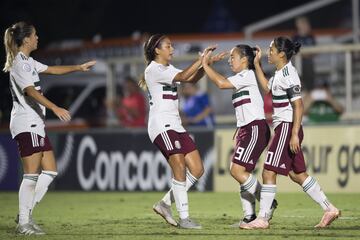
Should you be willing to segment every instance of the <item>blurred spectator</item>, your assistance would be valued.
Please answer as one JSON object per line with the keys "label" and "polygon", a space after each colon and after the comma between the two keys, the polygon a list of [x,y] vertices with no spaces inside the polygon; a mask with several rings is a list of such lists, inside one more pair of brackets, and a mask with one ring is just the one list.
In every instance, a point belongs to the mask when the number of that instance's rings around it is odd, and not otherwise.
{"label": "blurred spectator", "polygon": [[[316,45],[316,42],[314,37],[311,31],[312,31],[310,22],[309,22],[308,18],[301,16],[303,17],[300,17],[296,18],[295,23],[297,32],[296,33],[293,37],[293,41],[299,42],[303,46],[312,46]],[[302,55],[302,70],[301,79],[304,91],[310,91],[314,88],[315,76],[314,68],[313,57],[312,55]]]}
{"label": "blurred spectator", "polygon": [[126,77],[123,88],[124,96],[119,99],[116,105],[116,114],[120,122],[120,125],[124,127],[146,127],[146,105],[144,96],[143,96],[139,87],[136,81],[131,77]]}
{"label": "blurred spectator", "polygon": [[184,98],[182,102],[182,121],[184,125],[199,126],[205,126],[211,129],[215,124],[214,117],[213,113],[207,93],[203,92],[199,90],[197,85],[190,83],[185,83],[182,89],[182,93]]}
{"label": "blurred spectator", "polygon": [[338,121],[340,117],[344,110],[340,103],[337,102],[330,92],[329,85],[327,81],[321,81],[315,85],[315,88],[308,94],[304,98],[304,112],[307,116],[309,122],[331,122]]}

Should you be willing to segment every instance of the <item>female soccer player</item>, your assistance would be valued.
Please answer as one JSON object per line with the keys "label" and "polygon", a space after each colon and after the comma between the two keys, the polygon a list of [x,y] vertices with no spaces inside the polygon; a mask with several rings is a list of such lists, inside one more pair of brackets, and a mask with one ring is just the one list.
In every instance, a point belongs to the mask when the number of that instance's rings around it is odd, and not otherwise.
{"label": "female soccer player", "polygon": [[274,76],[268,81],[264,74],[260,64],[261,54],[261,50],[259,47],[254,61],[257,77],[260,85],[264,92],[272,94],[274,112],[273,117],[273,123],[275,131],[275,135],[268,151],[262,175],[264,183],[261,191],[260,210],[257,219],[249,223],[239,226],[246,229],[268,228],[269,225],[267,213],[276,194],[276,179],[278,173],[287,176],[290,172],[290,177],[294,182],[298,183],[309,196],[322,207],[325,212],[320,222],[314,227],[322,228],[327,226],[340,215],[340,211],[333,205],[329,201],[316,180],[307,174],[304,158],[301,148],[301,143],[303,139],[303,132],[301,124],[303,112],[303,105],[301,95],[301,86],[299,77],[296,70],[290,61],[293,55],[299,52],[301,44],[284,37],[277,37],[271,42],[268,54],[268,63],[275,65],[276,69]]}
{"label": "female soccer player", "polygon": [[47,66],[35,60],[30,56],[31,52],[37,49],[38,41],[38,37],[34,26],[24,22],[19,22],[6,29],[4,37],[4,43],[6,51],[6,61],[3,71],[10,73],[10,89],[13,100],[13,106],[11,114],[10,129],[12,136],[17,141],[19,152],[21,157],[24,175],[19,190],[19,212],[16,230],[18,234],[33,235],[45,234],[42,230],[32,219],[32,213],[35,205],[41,201],[47,191],[50,184],[57,175],[56,164],[52,147],[46,134],[44,121],[45,117],[45,107],[51,110],[63,121],[68,121],[72,118],[67,110],[57,106],[42,95],[38,73],[57,74],[63,74],[78,71],[88,71],[90,67],[94,65],[95,61],[88,62],[81,65],[63,66]]}
{"label": "female soccer player", "polygon": [[[149,96],[150,112],[149,110],[148,131],[151,140],[159,149],[168,161],[173,173],[172,185],[171,189],[164,197],[164,198],[153,206],[153,210],[164,218],[169,224],[183,228],[196,229],[202,228],[200,225],[189,218],[188,201],[187,190],[200,178],[204,171],[202,161],[194,142],[183,127],[179,116],[177,86],[177,82],[196,82],[202,77],[204,73],[201,67],[201,56],[196,61],[183,71],[176,68],[169,63],[172,59],[174,50],[168,37],[160,34],[156,34],[151,36],[144,45],[144,52],[147,65],[145,70],[144,77],[140,82],[140,86],[146,86]],[[171,212],[171,206],[172,198],[176,205],[180,219],[178,224],[173,218]],[[210,49],[216,46],[211,46],[204,51],[204,54]]]}
{"label": "female soccer player", "polygon": [[[235,75],[227,78],[215,71],[209,64],[211,51],[202,59],[202,65],[210,80],[216,84],[220,89],[233,89],[232,102],[234,107],[237,120],[237,134],[230,172],[234,179],[240,183],[240,196],[244,213],[244,217],[240,224],[243,222],[248,223],[256,218],[255,211],[255,199],[260,200],[260,195],[261,185],[256,178],[251,173],[254,169],[261,154],[268,144],[270,137],[270,130],[265,119],[263,98],[260,93],[254,71],[254,64],[255,50],[249,46],[240,44],[236,46],[230,51],[229,64]],[[275,199],[273,205],[268,214],[272,216],[273,210],[278,206]]]}

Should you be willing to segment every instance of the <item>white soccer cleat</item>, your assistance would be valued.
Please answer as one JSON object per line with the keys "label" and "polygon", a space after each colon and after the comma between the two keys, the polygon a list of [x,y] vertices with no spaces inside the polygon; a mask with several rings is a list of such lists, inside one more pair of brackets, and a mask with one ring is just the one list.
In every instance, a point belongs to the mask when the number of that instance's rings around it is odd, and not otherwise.
{"label": "white soccer cleat", "polygon": [[33,228],[33,226],[29,223],[25,223],[27,224],[20,225],[18,224],[16,228],[16,233],[20,235],[43,235]]}
{"label": "white soccer cleat", "polygon": [[[36,230],[36,234],[34,235],[43,235],[46,233],[40,228],[39,224],[38,226],[34,220],[33,221],[32,215],[29,215],[29,221],[28,225],[29,224],[34,228],[32,229]],[[15,220],[15,224],[16,222],[18,225],[19,221],[19,214],[18,213]]]}
{"label": "white soccer cleat", "polygon": [[269,228],[269,224],[268,220],[265,219],[261,217],[258,217],[253,221],[249,223],[241,223],[239,227],[243,229],[267,229]]}
{"label": "white soccer cleat", "polygon": [[325,211],[325,212],[320,222],[314,227],[317,228],[324,228],[328,226],[336,219],[340,216],[341,216],[341,211],[335,208],[334,210],[329,211]]}
{"label": "white soccer cleat", "polygon": [[166,222],[173,226],[177,227],[178,225],[178,224],[175,219],[174,219],[172,215],[171,206],[168,206],[165,202],[161,200],[162,201],[160,201],[153,205],[153,208],[154,212],[158,214],[165,219]]}
{"label": "white soccer cleat", "polygon": [[179,227],[185,229],[201,229],[202,227],[201,225],[197,223],[193,220],[188,217],[189,218],[181,219],[179,221]]}

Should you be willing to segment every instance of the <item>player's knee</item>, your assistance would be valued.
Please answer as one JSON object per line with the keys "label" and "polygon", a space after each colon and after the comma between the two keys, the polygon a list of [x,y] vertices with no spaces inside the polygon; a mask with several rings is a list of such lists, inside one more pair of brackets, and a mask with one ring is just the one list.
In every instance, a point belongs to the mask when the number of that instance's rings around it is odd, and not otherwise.
{"label": "player's knee", "polygon": [[262,176],[264,183],[275,182],[276,180],[276,174],[275,172],[264,169],[262,173]]}
{"label": "player's knee", "polygon": [[299,185],[303,185],[302,184],[308,176],[309,175],[305,172],[297,174],[293,172],[291,172],[290,171],[289,176],[291,179],[293,181],[299,184]]}
{"label": "player's knee", "polygon": [[204,172],[204,168],[203,165],[199,165],[201,166],[197,166],[195,169],[191,169],[190,172],[192,175],[198,179],[202,176]]}

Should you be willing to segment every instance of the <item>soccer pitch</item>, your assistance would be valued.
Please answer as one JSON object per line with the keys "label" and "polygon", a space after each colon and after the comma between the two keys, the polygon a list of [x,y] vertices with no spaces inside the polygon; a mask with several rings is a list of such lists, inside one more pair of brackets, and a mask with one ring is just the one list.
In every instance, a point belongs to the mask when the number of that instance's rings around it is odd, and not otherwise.
{"label": "soccer pitch", "polygon": [[[0,239],[77,239],[218,239],[315,239],[360,239],[360,208],[359,204],[360,194],[327,194],[331,201],[342,210],[342,216],[326,229],[316,230],[312,227],[318,223],[322,215],[322,210],[305,193],[281,193],[277,194],[279,205],[271,222],[271,228],[266,230],[242,230],[238,228],[230,228],[231,224],[238,222],[242,214],[238,193],[189,192],[190,215],[204,227],[200,230],[188,230],[178,229],[166,224],[164,220],[152,211],[152,205],[162,197],[163,193],[153,192],[138,192],[134,193],[122,192],[61,192],[51,191],[45,197],[41,203],[34,211],[34,217],[48,235],[42,236],[20,237],[15,235],[14,231],[15,227],[14,219],[18,210],[18,200],[16,192],[0,192]],[[173,209],[176,215],[175,207]]]}

